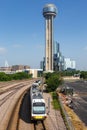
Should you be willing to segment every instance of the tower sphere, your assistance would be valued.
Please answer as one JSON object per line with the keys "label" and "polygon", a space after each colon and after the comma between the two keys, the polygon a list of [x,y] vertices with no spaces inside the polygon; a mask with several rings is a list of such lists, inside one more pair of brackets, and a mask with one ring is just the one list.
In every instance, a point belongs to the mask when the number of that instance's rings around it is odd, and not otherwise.
{"label": "tower sphere", "polygon": [[43,16],[45,17],[50,16],[54,16],[55,17],[57,13],[57,9],[55,5],[53,4],[46,4],[43,9]]}

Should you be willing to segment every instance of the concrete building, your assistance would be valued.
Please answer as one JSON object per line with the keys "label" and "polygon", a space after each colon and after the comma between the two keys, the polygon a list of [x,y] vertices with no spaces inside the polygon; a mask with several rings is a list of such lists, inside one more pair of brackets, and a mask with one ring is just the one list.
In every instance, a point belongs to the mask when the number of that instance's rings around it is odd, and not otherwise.
{"label": "concrete building", "polygon": [[10,67],[0,67],[0,72],[3,72],[7,74],[13,74],[19,72],[26,72],[30,74],[32,74],[33,79],[34,78],[41,77],[43,72],[43,69],[29,69],[31,68],[27,65],[14,65]]}
{"label": "concrete building", "polygon": [[29,73],[32,74],[33,79],[34,78],[41,77],[43,72],[43,70],[41,69],[29,69]]}
{"label": "concrete building", "polygon": [[75,61],[70,59],[71,58],[65,58],[64,61],[64,68],[65,70],[74,69],[72,70],[76,69],[76,62]]}
{"label": "concrete building", "polygon": [[11,71],[12,67],[0,67],[0,72],[2,72]]}
{"label": "concrete building", "polygon": [[13,65],[11,70],[13,71],[17,71],[21,72],[21,71],[26,69],[30,69],[30,67],[26,65]]}
{"label": "concrete building", "polygon": [[53,20],[55,17],[57,13],[57,9],[55,5],[53,4],[48,4],[44,6],[43,11],[43,15],[45,18],[45,27],[46,29],[45,36],[46,34],[45,39],[45,71],[53,71],[53,45],[54,39],[53,34],[54,36],[53,31]]}

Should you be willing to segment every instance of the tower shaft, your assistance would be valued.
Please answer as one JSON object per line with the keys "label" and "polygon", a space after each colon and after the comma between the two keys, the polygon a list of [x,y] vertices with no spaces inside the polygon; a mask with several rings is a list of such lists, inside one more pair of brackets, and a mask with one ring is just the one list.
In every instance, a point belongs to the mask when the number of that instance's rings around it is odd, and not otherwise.
{"label": "tower shaft", "polygon": [[45,18],[46,24],[45,28],[46,27],[45,31],[46,29],[46,33],[45,36],[46,34],[45,39],[45,71],[51,71],[52,73],[53,69],[53,41],[54,43],[53,34],[54,34],[53,31],[53,21],[57,13],[57,9],[55,5],[53,4],[48,4],[44,6],[43,11],[43,15]]}
{"label": "tower shaft", "polygon": [[46,39],[46,41],[45,45],[46,43],[45,48],[45,52],[46,50],[45,55],[45,70],[47,71],[51,71],[49,70],[53,71],[53,40],[54,42],[53,37],[53,16],[47,16],[46,19],[46,37],[45,35]]}

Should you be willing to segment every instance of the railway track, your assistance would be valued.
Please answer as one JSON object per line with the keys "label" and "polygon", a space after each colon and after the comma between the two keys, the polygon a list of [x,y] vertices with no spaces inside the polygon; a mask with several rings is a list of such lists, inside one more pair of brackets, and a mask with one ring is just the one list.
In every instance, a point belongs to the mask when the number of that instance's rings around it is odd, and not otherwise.
{"label": "railway track", "polygon": [[11,87],[4,90],[0,92],[0,96],[1,95],[10,91],[14,91],[13,90],[18,88],[18,86],[23,85],[21,82],[20,84],[14,85]]}
{"label": "railway track", "polygon": [[[13,87],[7,92],[5,90],[5,93],[1,94],[2,98],[0,98],[1,99],[0,101],[2,102],[0,108],[3,113],[3,109],[4,111],[3,117],[0,120],[0,130],[26,130],[24,129],[29,130],[27,129],[32,130],[65,130],[67,129],[63,129],[65,128],[61,126],[59,128],[60,123],[56,123],[60,121],[60,119],[57,119],[61,116],[56,112],[54,112],[54,111],[51,107],[52,111],[50,109],[50,114],[48,116],[44,121],[32,122],[30,119],[31,116],[29,99],[29,88],[33,82],[34,81],[30,82],[32,81],[28,82],[25,82],[17,86]],[[6,102],[8,106],[5,107],[5,106]],[[23,115],[20,115],[20,108],[21,110],[21,114]],[[49,94],[46,98],[48,99]],[[47,95],[46,93],[45,97]]]}
{"label": "railway track", "polygon": [[26,91],[26,89],[20,96],[18,100],[17,101],[12,113],[11,114],[8,124],[6,130],[14,130],[12,129],[17,130],[19,129],[19,119],[20,121],[19,116],[20,106],[24,95]]}
{"label": "railway track", "polygon": [[[12,123],[15,118],[13,117],[16,117],[17,118],[19,114],[19,113],[16,112],[20,110],[16,109],[16,108],[18,105],[19,100],[21,104],[21,102],[20,99],[25,91],[30,87],[34,80],[31,81],[27,81],[19,83],[16,85],[12,85],[9,89],[9,85],[8,88],[6,88],[4,92],[0,94],[0,111],[2,111],[0,118],[0,130],[10,130],[9,128],[11,128],[8,126],[12,126],[14,124],[19,124],[16,122]],[[17,113],[16,116],[14,116],[13,112],[14,113]],[[12,130],[14,129],[14,127],[11,129]]]}
{"label": "railway track", "polygon": [[[11,81],[8,83],[9,82],[5,83],[3,84],[5,85],[1,85],[0,88],[1,92],[0,90],[0,95],[13,89],[16,87],[18,87],[18,85],[21,85],[25,83],[25,81],[16,81],[18,82],[14,81],[13,82]],[[31,79],[33,80],[26,80],[26,83],[31,83],[36,79]]]}
{"label": "railway track", "polygon": [[18,82],[12,81],[7,81],[5,82],[0,82],[0,89],[10,85]]}
{"label": "railway track", "polygon": [[[0,108],[8,99],[11,98],[11,96],[13,96],[16,92],[19,91],[21,88],[25,87],[25,85],[21,85],[19,86],[19,85],[16,85],[16,87],[8,89],[7,91],[4,92],[4,93],[6,92],[8,94],[3,97],[2,99],[0,99]],[[10,92],[9,91],[10,91]],[[8,92],[9,92],[9,93]],[[3,94],[3,93],[2,94]]]}
{"label": "railway track", "polygon": [[34,130],[47,130],[45,124],[45,122],[43,121],[37,121],[33,123],[34,127]]}

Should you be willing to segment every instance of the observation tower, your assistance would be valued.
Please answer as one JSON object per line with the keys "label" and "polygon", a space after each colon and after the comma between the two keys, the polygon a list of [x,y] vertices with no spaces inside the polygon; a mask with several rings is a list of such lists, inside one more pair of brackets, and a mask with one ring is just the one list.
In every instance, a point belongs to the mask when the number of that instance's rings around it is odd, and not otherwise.
{"label": "observation tower", "polygon": [[43,9],[43,15],[45,18],[45,32],[46,30],[45,35],[45,71],[53,71],[53,46],[54,39],[53,35],[54,37],[53,30],[53,21],[57,13],[57,9],[55,5],[53,4],[46,4]]}

